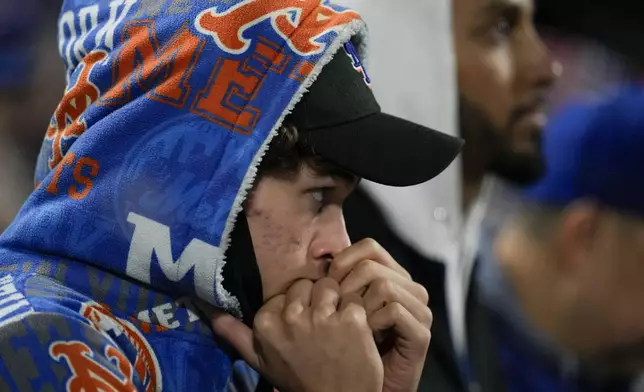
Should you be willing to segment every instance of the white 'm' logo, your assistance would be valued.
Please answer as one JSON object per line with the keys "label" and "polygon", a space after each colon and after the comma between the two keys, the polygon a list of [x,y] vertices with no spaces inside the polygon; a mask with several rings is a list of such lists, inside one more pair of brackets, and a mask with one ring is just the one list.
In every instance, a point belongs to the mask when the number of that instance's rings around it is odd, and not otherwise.
{"label": "white 'm' logo", "polygon": [[217,264],[222,260],[223,254],[219,248],[197,239],[193,239],[186,247],[176,261],[173,258],[170,231],[169,227],[134,213],[129,213],[128,222],[135,225],[134,232],[128,257],[126,271],[127,275],[145,283],[151,284],[151,271],[153,255],[155,253],[160,268],[169,281],[180,282],[190,270],[194,268],[194,283],[197,295],[201,298],[214,303],[215,297],[215,285]]}

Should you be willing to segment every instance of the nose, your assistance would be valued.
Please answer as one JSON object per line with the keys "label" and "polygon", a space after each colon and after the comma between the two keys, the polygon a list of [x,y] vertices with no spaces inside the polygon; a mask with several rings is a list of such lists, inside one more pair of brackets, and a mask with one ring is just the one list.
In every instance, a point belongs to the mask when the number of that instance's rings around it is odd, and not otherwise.
{"label": "nose", "polygon": [[519,46],[522,48],[519,62],[524,81],[533,88],[535,87],[544,88],[549,88],[553,86],[561,75],[562,71],[562,65],[552,57],[551,53],[539,34],[534,30],[526,35],[527,44]]}
{"label": "nose", "polygon": [[347,231],[345,222],[341,207],[340,206],[328,208],[323,215],[318,218],[316,232],[310,246],[310,256],[315,259],[324,258],[331,258],[336,254],[350,246],[351,242]]}

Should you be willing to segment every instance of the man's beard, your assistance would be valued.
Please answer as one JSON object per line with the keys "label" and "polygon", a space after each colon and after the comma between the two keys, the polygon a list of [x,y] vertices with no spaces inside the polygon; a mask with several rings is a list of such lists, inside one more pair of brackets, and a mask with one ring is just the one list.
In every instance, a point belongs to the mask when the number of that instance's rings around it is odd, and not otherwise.
{"label": "man's beard", "polygon": [[582,362],[584,370],[589,374],[594,374],[599,380],[604,379],[609,380],[617,378],[624,378],[626,379],[634,377],[640,374],[644,371],[644,339],[630,344],[625,344],[607,349],[598,355],[592,358],[587,358]]}
{"label": "man's beard", "polygon": [[[477,153],[469,154],[464,151],[464,159],[473,156],[472,160],[482,160],[487,163],[487,167],[481,169],[490,172],[516,185],[521,186],[529,185],[539,179],[545,171],[545,164],[541,149],[541,132],[534,132],[535,138],[534,142],[537,147],[534,153],[515,152],[512,147],[514,127],[520,116],[512,116],[508,124],[508,129],[502,130],[495,127],[482,108],[461,96],[459,102],[459,115],[461,136],[465,139],[466,149],[484,149],[481,154]],[[465,162],[466,165],[482,165],[484,162]]]}

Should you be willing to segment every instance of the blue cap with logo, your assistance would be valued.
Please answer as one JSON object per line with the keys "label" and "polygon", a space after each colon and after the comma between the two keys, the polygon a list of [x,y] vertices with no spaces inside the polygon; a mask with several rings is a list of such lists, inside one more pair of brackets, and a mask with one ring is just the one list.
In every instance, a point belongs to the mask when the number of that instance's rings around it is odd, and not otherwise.
{"label": "blue cap with logo", "polygon": [[619,88],[616,92],[599,101],[578,103],[570,106],[554,117],[545,131],[544,140],[544,152],[547,168],[546,174],[538,183],[526,190],[525,196],[529,200],[546,204],[563,205],[579,199],[591,199],[603,205],[621,211],[644,216],[644,85],[627,85]]}

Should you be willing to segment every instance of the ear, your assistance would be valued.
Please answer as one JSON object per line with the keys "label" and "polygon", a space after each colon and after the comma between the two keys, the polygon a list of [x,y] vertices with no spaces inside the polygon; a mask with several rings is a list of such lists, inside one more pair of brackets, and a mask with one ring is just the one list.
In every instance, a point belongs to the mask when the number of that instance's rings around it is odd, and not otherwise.
{"label": "ear", "polygon": [[501,227],[494,239],[493,246],[493,251],[496,259],[506,274],[514,281],[519,274],[521,276],[517,278],[521,281],[525,275],[533,275],[530,271],[535,265],[533,257],[537,256],[533,247],[530,246],[531,242],[522,224],[514,220],[508,220]]}
{"label": "ear", "polygon": [[565,267],[571,267],[592,257],[595,251],[598,240],[601,234],[601,223],[603,219],[603,214],[601,209],[598,204],[588,200],[581,200],[571,204],[562,212],[561,223],[558,232],[555,237],[555,243],[559,251],[562,252],[562,260]]}

